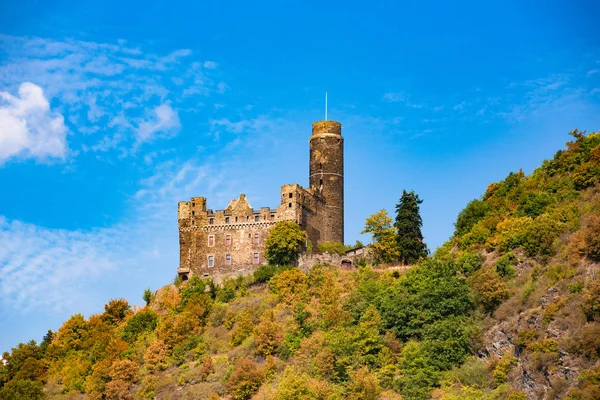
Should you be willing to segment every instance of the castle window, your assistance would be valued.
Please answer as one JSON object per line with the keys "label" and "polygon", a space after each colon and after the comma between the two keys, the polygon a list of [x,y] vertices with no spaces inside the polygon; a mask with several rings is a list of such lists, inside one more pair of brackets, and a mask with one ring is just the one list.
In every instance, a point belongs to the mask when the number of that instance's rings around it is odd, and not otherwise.
{"label": "castle window", "polygon": [[212,224],[210,225],[214,224],[214,218],[210,218],[209,220],[209,224]]}
{"label": "castle window", "polygon": [[235,218],[235,222],[238,222],[238,218],[237,215]]}
{"label": "castle window", "polygon": [[255,222],[259,222],[259,218],[261,218],[259,216],[255,216]]}
{"label": "castle window", "polygon": [[214,267],[214,257],[213,255],[209,255],[208,258],[208,267]]}
{"label": "castle window", "polygon": [[230,254],[226,254],[226,265],[231,265],[231,256]]}
{"label": "castle window", "polygon": [[258,264],[259,262],[259,253],[254,253],[253,258],[253,262],[254,264]]}
{"label": "castle window", "polygon": [[230,223],[230,218],[228,217],[225,218],[225,223],[228,223],[226,224]]}
{"label": "castle window", "polygon": [[195,203],[193,201],[192,203],[192,207],[195,207]]}
{"label": "castle window", "polygon": [[250,234],[248,234],[248,238],[252,238],[252,235]]}
{"label": "castle window", "polygon": [[270,218],[271,216],[271,220],[274,220],[275,216],[274,214],[271,214]]}
{"label": "castle window", "polygon": [[208,238],[208,245],[209,247],[213,247],[214,246],[214,242],[215,236],[213,235],[209,235]]}
{"label": "castle window", "polygon": [[323,168],[323,164],[321,162],[319,165],[320,170],[321,169]]}
{"label": "castle window", "polygon": [[259,233],[255,233],[254,236],[254,244],[258,245],[259,243],[259,237],[260,239]]}
{"label": "castle window", "polygon": [[192,211],[192,216],[195,216],[195,211]]}
{"label": "castle window", "polygon": [[195,220],[192,220],[192,225],[195,225]]}
{"label": "castle window", "polygon": [[232,241],[231,239],[231,235],[227,234],[229,235],[226,235],[226,239],[225,242],[226,246],[230,246]]}
{"label": "castle window", "polygon": [[291,208],[292,207],[292,203],[289,203],[288,207]]}
{"label": "castle window", "polygon": [[289,193],[289,198],[293,198],[293,194],[291,193]]}

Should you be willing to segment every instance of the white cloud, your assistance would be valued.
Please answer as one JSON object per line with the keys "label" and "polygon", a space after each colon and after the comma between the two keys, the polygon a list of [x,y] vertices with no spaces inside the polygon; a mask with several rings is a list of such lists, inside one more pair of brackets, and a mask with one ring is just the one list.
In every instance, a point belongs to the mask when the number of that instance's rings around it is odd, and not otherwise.
{"label": "white cloud", "polygon": [[149,118],[140,124],[137,133],[137,143],[149,142],[160,136],[168,136],[175,135],[180,128],[180,121],[177,111],[173,110],[169,104],[161,104],[161,105],[153,109]]}
{"label": "white cloud", "polygon": [[[171,137],[178,128],[179,117],[163,119],[153,111],[165,104],[181,105],[187,96],[204,96],[223,93],[227,85],[213,78],[217,65],[212,61],[200,61],[191,57],[192,53],[190,49],[179,49],[164,55],[138,49],[121,41],[111,44],[73,40],[57,41],[51,39],[9,36],[0,34],[0,48],[3,54],[0,63],[0,88],[15,93],[21,83],[31,81],[42,87],[47,98],[52,98],[53,104],[69,123],[70,134],[89,133],[83,138],[79,137],[71,145],[95,151],[115,151],[119,156],[124,153],[133,154],[130,149],[138,146],[141,141],[148,141],[158,136]],[[115,128],[119,134],[119,142],[115,144]],[[152,115],[143,120],[148,108]],[[108,142],[118,146],[106,146]],[[109,121],[119,122],[111,125]],[[170,111],[163,106],[164,112]],[[178,110],[187,110],[179,106]],[[68,154],[75,154],[76,149]],[[100,127],[94,131],[94,126]]]}
{"label": "white cloud", "polygon": [[409,101],[409,97],[406,93],[398,92],[388,92],[383,95],[384,101],[394,103],[398,102],[403,104],[404,106],[412,108],[419,109],[423,107],[423,104],[417,103],[413,103]]}
{"label": "white cloud", "polygon": [[7,92],[0,92],[0,165],[12,158],[32,158],[38,161],[45,161],[52,158],[64,159],[67,151],[67,144],[66,139],[67,129],[62,115],[51,111],[49,102],[44,95],[42,88],[30,82],[20,84],[17,97]]}

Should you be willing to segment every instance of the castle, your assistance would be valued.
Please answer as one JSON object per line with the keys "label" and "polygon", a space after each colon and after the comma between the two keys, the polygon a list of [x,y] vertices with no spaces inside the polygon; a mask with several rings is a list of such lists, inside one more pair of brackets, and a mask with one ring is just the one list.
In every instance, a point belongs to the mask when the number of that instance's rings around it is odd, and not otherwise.
{"label": "castle", "polygon": [[249,273],[267,262],[264,258],[265,241],[271,228],[279,221],[295,221],[306,231],[307,239],[314,247],[323,242],[344,242],[344,176],[343,141],[340,122],[325,120],[312,123],[312,134],[309,140],[310,151],[309,172],[309,188],[304,188],[297,184],[287,184],[281,187],[281,203],[275,210],[268,207],[253,210],[244,194],[230,202],[226,209],[214,211],[207,208],[206,197],[194,197],[187,201],[178,203],[178,216],[180,251],[180,264],[178,275],[185,280],[192,275],[219,278],[229,275]]}

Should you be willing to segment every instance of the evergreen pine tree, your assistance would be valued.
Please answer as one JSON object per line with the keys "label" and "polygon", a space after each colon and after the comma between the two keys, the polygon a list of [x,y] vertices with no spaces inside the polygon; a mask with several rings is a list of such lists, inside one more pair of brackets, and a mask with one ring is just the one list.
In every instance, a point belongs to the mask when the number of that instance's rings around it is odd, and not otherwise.
{"label": "evergreen pine tree", "polygon": [[414,191],[408,192],[405,189],[401,198],[396,206],[396,219],[394,225],[397,231],[397,242],[400,253],[400,261],[407,265],[415,263],[419,258],[427,256],[429,252],[426,245],[423,241],[423,237],[421,231],[422,223],[422,219],[419,212],[419,205],[423,202]]}

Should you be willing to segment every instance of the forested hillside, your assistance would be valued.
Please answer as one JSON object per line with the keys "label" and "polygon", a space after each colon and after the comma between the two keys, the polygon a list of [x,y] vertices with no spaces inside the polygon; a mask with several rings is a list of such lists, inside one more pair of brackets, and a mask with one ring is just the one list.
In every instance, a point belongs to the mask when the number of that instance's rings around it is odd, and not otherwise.
{"label": "forested hillside", "polygon": [[251,276],[225,281],[222,287],[196,277],[144,294],[145,307],[132,307],[123,299],[110,300],[103,313],[86,318],[74,314],[56,333],[49,332],[39,345],[32,341],[3,354],[5,364],[0,371],[0,399],[219,399],[554,399],[600,399],[600,134],[574,132],[566,147],[527,177],[521,172],[511,173],[504,181],[490,185],[481,198],[471,201],[457,218],[455,235],[432,256],[422,260],[404,273],[384,265],[347,270],[322,265],[306,272],[290,267],[263,266]]}

